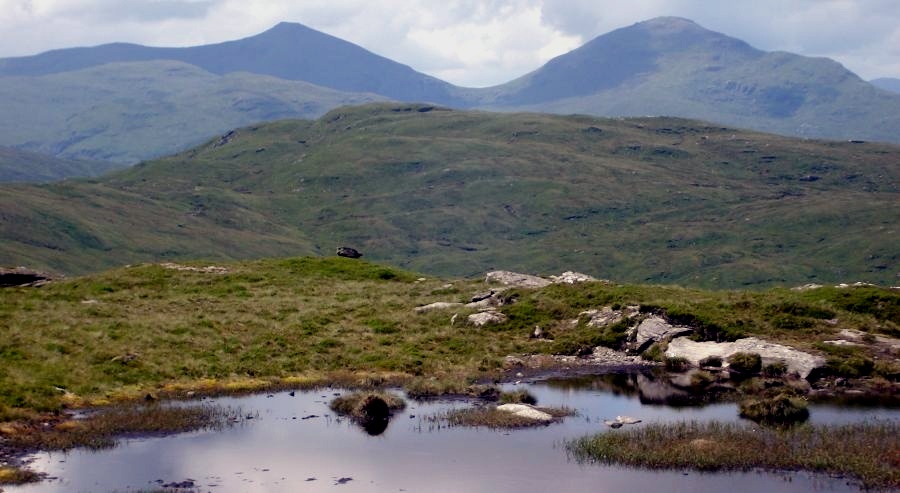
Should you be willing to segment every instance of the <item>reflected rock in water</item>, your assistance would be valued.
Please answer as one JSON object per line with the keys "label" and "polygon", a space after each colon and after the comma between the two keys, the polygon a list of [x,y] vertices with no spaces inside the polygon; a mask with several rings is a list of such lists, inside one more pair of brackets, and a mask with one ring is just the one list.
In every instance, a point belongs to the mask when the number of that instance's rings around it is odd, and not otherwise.
{"label": "reflected rock in water", "polygon": [[391,415],[390,408],[386,401],[382,398],[374,395],[370,395],[363,400],[354,416],[359,424],[369,435],[374,436],[382,434],[387,428]]}
{"label": "reflected rock in water", "polygon": [[731,388],[715,381],[714,377],[706,377],[707,373],[698,375],[699,370],[692,370],[685,373],[672,373],[661,371],[620,372],[547,381],[547,385],[557,388],[576,390],[596,390],[612,393],[616,395],[637,396],[642,404],[649,404],[675,406],[694,406],[708,404],[716,394],[731,391]]}

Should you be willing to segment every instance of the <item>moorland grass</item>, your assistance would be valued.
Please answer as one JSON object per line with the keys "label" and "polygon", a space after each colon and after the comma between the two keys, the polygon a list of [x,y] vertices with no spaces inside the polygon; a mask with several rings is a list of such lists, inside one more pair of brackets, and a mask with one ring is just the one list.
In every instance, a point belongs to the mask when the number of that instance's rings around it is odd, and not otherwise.
{"label": "moorland grass", "polygon": [[649,424],[641,427],[602,433],[568,442],[567,449],[578,461],[625,465],[655,469],[688,468],[707,471],[722,470],[747,470],[759,468],[769,470],[797,470],[854,476],[865,487],[889,489],[900,486],[900,441],[900,425],[895,421],[842,425],[805,425],[786,430],[765,428],[742,424],[685,422],[669,424]]}
{"label": "moorland grass", "polygon": [[[575,270],[619,281],[664,283],[723,288],[865,281],[886,284],[894,282],[896,243],[889,225],[900,223],[897,201],[897,146],[800,140],[709,126],[702,122],[667,118],[607,119],[572,116],[454,111],[402,112],[395,103],[339,108],[317,121],[280,121],[238,130],[224,145],[217,137],[196,148],[89,181],[69,181],[43,186],[0,186],[0,257],[9,263],[70,274],[87,273],[129,263],[192,258],[241,259],[329,252],[345,241],[376,260],[435,275],[466,276],[497,268],[544,274]],[[775,304],[783,327],[801,327],[825,313]],[[602,127],[602,134],[583,131]]]}
{"label": "moorland grass", "polygon": [[878,365],[864,364],[875,356],[868,347],[838,351],[820,343],[836,336],[833,322],[814,318],[808,327],[787,329],[773,325],[772,312],[832,316],[840,321],[840,327],[885,334],[897,332],[897,320],[887,319],[880,309],[891,311],[900,298],[899,292],[873,287],[796,291],[777,289],[762,291],[708,291],[667,286],[596,283],[515,291],[518,302],[500,308],[510,319],[504,324],[480,327],[451,325],[452,313],[467,314],[467,309],[419,314],[413,308],[436,301],[454,301],[485,289],[481,280],[458,280],[424,279],[410,272],[361,261],[335,258],[299,258],[220,264],[226,270],[216,273],[179,270],[152,264],[132,266],[90,276],[58,281],[40,288],[13,288],[0,291],[0,419],[18,419],[25,414],[88,404],[101,405],[153,393],[162,397],[259,391],[272,388],[303,388],[332,383],[350,386],[406,385],[411,398],[450,393],[483,397],[491,389],[473,386],[479,378],[497,374],[508,354],[562,352],[557,344],[528,338],[536,323],[575,348],[596,344],[597,331],[578,320],[580,311],[604,306],[634,304],[699,328],[699,338],[717,340],[753,335],[816,352],[828,349],[837,369],[842,362],[858,374],[896,378],[896,364],[880,356]]}
{"label": "moorland grass", "polygon": [[20,428],[12,427],[5,435],[6,443],[19,449],[32,450],[67,450],[77,447],[86,447],[92,449],[103,449],[115,446],[117,437],[127,434],[152,435],[176,433],[204,429],[218,429],[242,418],[241,410],[207,405],[170,406],[162,405],[119,405],[97,411],[83,419],[69,419],[34,428]]}

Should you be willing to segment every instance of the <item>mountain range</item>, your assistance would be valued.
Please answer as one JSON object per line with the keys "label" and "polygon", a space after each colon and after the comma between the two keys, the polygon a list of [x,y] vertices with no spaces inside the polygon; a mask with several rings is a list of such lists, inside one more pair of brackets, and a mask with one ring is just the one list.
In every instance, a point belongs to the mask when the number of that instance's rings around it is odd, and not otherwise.
{"label": "mountain range", "polygon": [[880,78],[869,81],[871,84],[884,90],[891,91],[891,92],[900,93],[900,79],[896,78]]}
{"label": "mountain range", "polygon": [[517,79],[495,87],[477,89],[457,87],[339,39],[298,24],[284,23],[256,36],[218,44],[184,48],[158,48],[118,43],[89,48],[62,49],[27,57],[0,59],[0,97],[6,102],[0,113],[0,145],[67,158],[113,161],[124,165],[182,150],[231,128],[281,118],[315,118],[340,105],[382,100],[419,101],[460,108],[620,116],[666,115],[701,119],[739,127],[804,137],[900,142],[900,95],[872,86],[833,61],[758,50],[737,39],[705,29],[686,19],[663,17],[609,32]]}
{"label": "mountain range", "polygon": [[796,139],[675,118],[615,118],[465,111],[420,104],[381,103],[335,109],[316,120],[286,120],[229,131],[193,149],[90,180],[69,180],[49,185],[0,185],[0,258],[5,263],[79,274],[134,262],[204,258],[209,260],[309,254],[331,255],[340,244],[358,248],[370,259],[430,274],[468,276],[499,268],[546,274],[571,269],[621,281],[732,287],[854,281],[893,284],[898,268],[896,226],[900,221],[898,190],[900,147],[887,144]]}

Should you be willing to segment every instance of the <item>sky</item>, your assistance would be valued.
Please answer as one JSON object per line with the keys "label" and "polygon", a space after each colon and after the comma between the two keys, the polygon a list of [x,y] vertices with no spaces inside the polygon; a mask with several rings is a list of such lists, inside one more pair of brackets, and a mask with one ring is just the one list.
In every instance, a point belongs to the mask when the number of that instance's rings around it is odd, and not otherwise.
{"label": "sky", "polygon": [[606,32],[658,16],[677,16],[691,19],[705,27],[746,41],[756,48],[833,58],[865,79],[900,76],[900,0],[444,0],[0,0],[0,57],[31,55],[53,49],[122,41],[157,46],[189,46],[237,39],[257,34],[283,21],[298,22],[354,43],[376,53],[458,85],[478,87],[503,83],[534,70],[555,56],[563,54]]}

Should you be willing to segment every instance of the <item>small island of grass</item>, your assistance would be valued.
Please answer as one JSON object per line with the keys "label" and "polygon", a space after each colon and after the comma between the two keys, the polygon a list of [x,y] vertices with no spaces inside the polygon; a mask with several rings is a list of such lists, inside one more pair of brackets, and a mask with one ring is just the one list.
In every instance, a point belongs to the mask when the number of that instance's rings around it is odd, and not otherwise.
{"label": "small island of grass", "polygon": [[805,425],[787,429],[773,429],[741,424],[684,422],[669,424],[651,424],[639,428],[601,433],[569,442],[566,447],[576,460],[657,469],[687,468],[705,471],[762,469],[769,470],[798,470],[822,473],[848,475],[857,479],[863,487],[888,489],[900,486],[900,440],[900,427],[895,421],[843,425]]}

